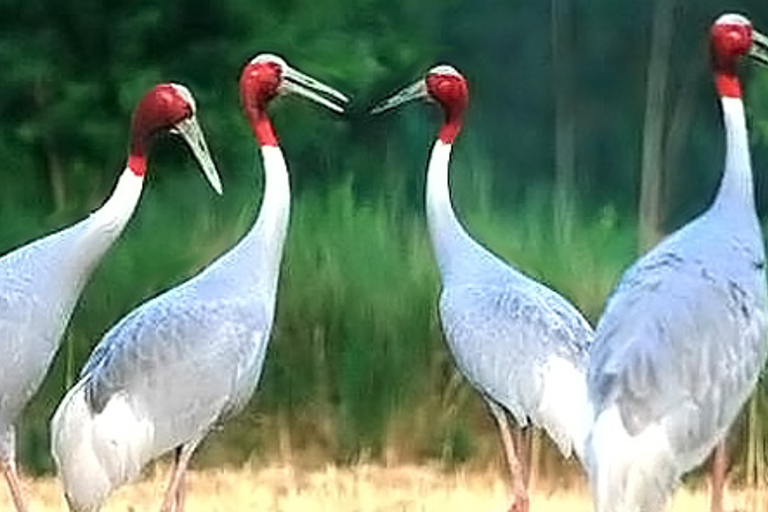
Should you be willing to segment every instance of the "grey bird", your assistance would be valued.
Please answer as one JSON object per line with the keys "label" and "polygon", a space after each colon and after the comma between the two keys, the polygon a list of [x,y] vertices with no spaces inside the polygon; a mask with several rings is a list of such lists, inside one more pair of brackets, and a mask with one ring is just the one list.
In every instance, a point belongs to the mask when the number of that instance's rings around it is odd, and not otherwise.
{"label": "grey bird", "polygon": [[427,173],[426,209],[429,232],[442,280],[439,310],[445,338],[459,370],[486,401],[499,428],[512,480],[514,500],[510,510],[525,512],[529,506],[526,473],[510,432],[508,414],[512,415],[521,427],[530,422],[543,428],[567,457],[573,449],[580,456],[591,417],[586,390],[586,364],[593,329],[574,306],[559,294],[532,279],[503,261],[470,237],[457,219],[451,205],[448,172],[451,149],[462,125],[462,117],[468,103],[468,85],[464,77],[453,67],[441,64],[428,71],[426,77],[379,104],[371,112],[378,113],[415,99],[428,99],[440,105],[446,117],[433,148]]}
{"label": "grey bird", "polygon": [[80,379],[60,403],[51,423],[52,451],[72,512],[95,512],[113,490],[136,476],[147,462],[170,450],[176,450],[174,468],[160,510],[181,512],[184,504],[183,475],[195,449],[213,427],[240,411],[254,392],[262,370],[273,320],[280,262],[289,219],[290,195],[286,165],[265,107],[279,94],[298,93],[340,113],[344,109],[317,94],[321,93],[346,102],[345,96],[288,66],[281,58],[263,53],[246,64],[240,79],[241,102],[261,149],[266,180],[262,204],[254,225],[238,244],[190,280],[146,302],[128,314],[105,334],[82,370]]}
{"label": "grey bird", "polygon": [[81,291],[100,260],[120,234],[132,215],[141,194],[147,162],[147,154],[152,138],[159,132],[179,133],[189,145],[213,187],[220,193],[221,186],[195,115],[195,103],[188,90],[179,84],[161,84],[149,91],[138,104],[132,120],[128,161],[111,196],[104,205],[82,221],[16,249],[0,258],[0,353],[4,354],[0,361],[0,463],[16,508],[20,512],[27,509],[20,487],[15,458],[15,424],[21,412],[40,385],[57,350]]}
{"label": "grey bird", "polygon": [[597,326],[588,371],[588,391],[596,414],[587,445],[587,463],[597,512],[655,512],[661,510],[682,475],[702,462],[722,439],[754,387],[766,360],[767,301],[764,244],[755,206],[746,122],[736,67],[740,57],[747,54],[768,65],[768,39],[752,29],[751,23],[741,15],[727,14],[717,19],[711,30],[712,65],[723,114],[726,136],[725,170],[715,200],[703,214],[661,242],[626,271],[614,291]]}

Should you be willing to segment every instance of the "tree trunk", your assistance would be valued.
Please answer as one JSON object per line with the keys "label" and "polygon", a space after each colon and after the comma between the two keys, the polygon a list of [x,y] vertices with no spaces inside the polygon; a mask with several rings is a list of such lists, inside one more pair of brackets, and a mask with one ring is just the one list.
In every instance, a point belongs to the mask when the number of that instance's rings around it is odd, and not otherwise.
{"label": "tree trunk", "polygon": [[[61,159],[55,143],[48,133],[42,135],[41,147],[47,164],[48,175],[53,203],[53,212],[57,213],[64,208],[66,201],[66,187]],[[33,93],[34,101],[37,108],[44,111],[48,106],[48,95],[43,80],[39,78],[34,82]]]}
{"label": "tree trunk", "polygon": [[669,171],[665,173],[661,200],[666,205],[674,198],[675,192],[679,187],[677,183],[679,175],[674,171],[680,167],[680,157],[684,148],[685,142],[689,140],[697,97],[697,84],[705,75],[703,74],[706,60],[701,59],[697,51],[695,55],[691,55],[682,74],[682,83],[677,93],[668,124],[662,168]]}
{"label": "tree trunk", "polygon": [[646,102],[644,120],[641,168],[641,188],[639,210],[639,237],[638,244],[641,251],[646,250],[660,238],[660,228],[662,213],[661,201],[663,177],[663,142],[667,87],[672,36],[674,0],[656,0],[654,11],[649,62],[646,83]]}
{"label": "tree trunk", "polygon": [[555,105],[555,232],[565,243],[570,237],[574,204],[573,192],[575,188],[575,117],[573,95],[573,57],[572,52],[573,40],[571,0],[551,0],[551,28],[553,63],[553,77]]}

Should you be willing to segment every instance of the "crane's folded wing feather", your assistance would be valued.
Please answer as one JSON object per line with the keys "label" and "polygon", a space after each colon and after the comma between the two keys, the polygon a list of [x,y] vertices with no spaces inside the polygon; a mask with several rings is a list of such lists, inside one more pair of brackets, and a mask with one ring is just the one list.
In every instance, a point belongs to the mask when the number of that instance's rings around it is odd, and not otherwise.
{"label": "crane's folded wing feather", "polygon": [[547,381],[552,375],[551,366],[556,359],[573,367],[573,375],[585,381],[587,351],[592,335],[592,329],[586,321],[568,301],[542,285],[529,280],[518,280],[513,283],[507,283],[453,286],[445,289],[441,296],[440,311],[447,342],[459,368],[472,385],[487,397],[506,408],[524,426],[528,418],[545,428],[566,454],[571,450],[564,434],[571,428],[566,424],[576,419],[547,417],[547,412],[542,411],[542,400]]}
{"label": "crane's folded wing feather", "polygon": [[254,301],[246,297],[210,300],[196,300],[194,294],[185,295],[182,287],[146,303],[130,313],[106,335],[84,369],[87,399],[95,412],[101,411],[115,393],[125,392],[137,409],[145,412],[155,422],[157,444],[163,448],[176,437],[183,436],[191,429],[211,426],[198,424],[216,420],[242,407],[250,396],[258,380],[265,352],[271,321],[264,309],[254,308]]}
{"label": "crane's folded wing feather", "polygon": [[720,275],[701,260],[673,252],[658,251],[640,261],[626,273],[610,300],[597,328],[591,353],[588,379],[591,398],[598,412],[614,403],[618,405],[624,425],[634,435],[653,422],[666,421],[673,431],[680,434],[679,443],[693,446],[696,440],[723,428],[743,399],[740,395],[749,387],[759,361],[764,360],[758,352],[763,351],[766,316],[757,299],[748,293],[747,287]]}

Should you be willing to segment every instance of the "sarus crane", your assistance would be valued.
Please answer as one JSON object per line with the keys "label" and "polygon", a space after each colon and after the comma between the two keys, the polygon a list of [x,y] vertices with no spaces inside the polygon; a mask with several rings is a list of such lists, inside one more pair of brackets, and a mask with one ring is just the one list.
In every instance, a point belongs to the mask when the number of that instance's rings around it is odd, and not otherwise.
{"label": "sarus crane", "polygon": [[101,259],[120,234],[132,215],[141,194],[151,141],[160,131],[180,134],[189,145],[211,184],[220,194],[221,185],[196,118],[196,107],[193,97],[185,87],[177,84],[159,84],[145,94],[136,107],[131,124],[128,161],[109,199],[87,218],[69,227],[22,246],[0,258],[0,353],[4,354],[0,360],[0,464],[18,512],[27,510],[20,487],[15,458],[15,422],[26,404],[38,389],[58,348],[81,291]]}
{"label": "sarus crane", "polygon": [[587,443],[587,466],[597,512],[655,512],[661,510],[682,475],[700,464],[724,436],[756,384],[768,350],[766,335],[767,308],[765,261],[762,232],[756,212],[746,122],[736,64],[744,54],[768,65],[768,38],[753,30],[751,23],[741,15],[725,14],[716,20],[710,31],[711,61],[722,110],[726,136],[725,168],[715,200],[704,213],[659,243],[624,273],[606,306],[595,333],[588,370],[588,392],[596,415]]}
{"label": "sarus crane", "polygon": [[453,66],[439,65],[429,70],[424,78],[397,93],[374,108],[373,113],[381,112],[415,99],[432,100],[442,108],[445,118],[433,148],[427,171],[426,210],[429,233],[442,281],[439,309],[443,332],[458,369],[486,401],[499,428],[512,481],[514,500],[510,510],[514,512],[526,512],[529,506],[526,469],[520,456],[522,442],[513,439],[509,425],[509,413],[522,428],[530,422],[544,429],[567,457],[573,449],[580,456],[591,418],[586,389],[586,360],[592,336],[591,326],[571,303],[557,293],[503,261],[469,236],[455,215],[451,204],[448,173],[451,150],[462,125],[464,112],[468,104],[468,85],[466,80]]}
{"label": "sarus crane", "polygon": [[175,449],[174,467],[160,510],[180,512],[184,504],[183,476],[193,452],[210,430],[244,408],[259,381],[273,320],[280,262],[289,219],[290,195],[287,167],[266,109],[277,95],[297,93],[341,113],[342,107],[320,95],[324,94],[343,102],[347,97],[294,69],[278,56],[263,54],[252,59],[243,69],[240,80],[241,103],[261,150],[265,179],[263,199],[256,222],[238,244],[193,278],[134,309],[106,333],[83,368],[79,380],[61,402],[51,422],[52,451],[72,512],[95,512],[112,490],[138,475],[144,464],[164,453]]}

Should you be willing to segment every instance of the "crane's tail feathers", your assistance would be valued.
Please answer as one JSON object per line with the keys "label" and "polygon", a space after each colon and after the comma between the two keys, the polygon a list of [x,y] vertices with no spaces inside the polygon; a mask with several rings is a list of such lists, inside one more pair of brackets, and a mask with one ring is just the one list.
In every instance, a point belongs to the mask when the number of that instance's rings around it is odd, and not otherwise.
{"label": "crane's tail feathers", "polygon": [[585,370],[576,367],[572,362],[558,356],[552,356],[547,364],[547,368],[543,377],[543,389],[536,417],[532,419],[545,430],[565,457],[569,457],[572,450],[576,452],[577,457],[582,461],[584,460],[584,447],[593,419],[593,409],[588,397]]}
{"label": "crane's tail feathers", "polygon": [[604,411],[597,417],[586,444],[586,464],[595,504],[595,512],[656,512],[662,510],[679,477],[676,464],[664,428],[660,425],[652,425],[632,437],[624,427],[618,411],[615,406]]}
{"label": "crane's tail feathers", "polygon": [[98,510],[111,491],[139,475],[142,466],[148,459],[153,433],[152,424],[141,418],[124,396],[117,394],[108,401],[103,411],[97,414],[92,411],[85,398],[85,380],[81,380],[66,395],[59,406],[51,422],[51,449],[71,510],[79,512],[88,512]]}

